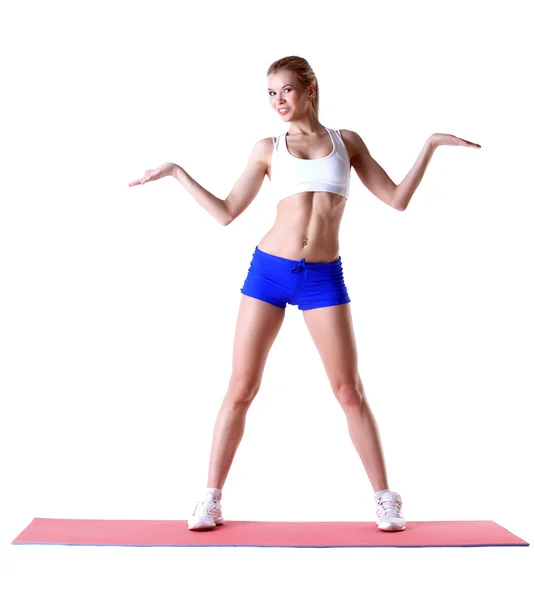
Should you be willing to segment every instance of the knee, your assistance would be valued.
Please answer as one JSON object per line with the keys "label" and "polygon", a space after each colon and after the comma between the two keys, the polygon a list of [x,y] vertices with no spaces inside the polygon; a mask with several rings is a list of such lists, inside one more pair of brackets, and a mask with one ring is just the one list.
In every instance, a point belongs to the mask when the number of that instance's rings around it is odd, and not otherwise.
{"label": "knee", "polygon": [[360,378],[359,377],[348,381],[338,382],[332,385],[333,392],[343,408],[360,408],[366,400],[365,392]]}
{"label": "knee", "polygon": [[258,380],[248,378],[236,377],[232,377],[230,381],[225,399],[225,403],[230,406],[248,406],[256,396],[259,390],[260,384]]}

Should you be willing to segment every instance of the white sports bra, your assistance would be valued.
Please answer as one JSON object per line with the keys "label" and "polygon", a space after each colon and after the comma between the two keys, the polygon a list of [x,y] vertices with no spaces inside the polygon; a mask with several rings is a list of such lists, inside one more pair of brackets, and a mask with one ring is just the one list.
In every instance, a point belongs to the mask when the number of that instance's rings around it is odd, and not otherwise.
{"label": "white sports bra", "polygon": [[339,194],[347,198],[349,194],[351,168],[349,155],[339,130],[330,129],[325,127],[329,134],[333,144],[333,148],[329,155],[318,159],[302,159],[291,155],[287,147],[286,133],[273,138],[274,145],[271,163],[271,187],[275,197],[280,200],[297,193],[307,191],[325,191]]}

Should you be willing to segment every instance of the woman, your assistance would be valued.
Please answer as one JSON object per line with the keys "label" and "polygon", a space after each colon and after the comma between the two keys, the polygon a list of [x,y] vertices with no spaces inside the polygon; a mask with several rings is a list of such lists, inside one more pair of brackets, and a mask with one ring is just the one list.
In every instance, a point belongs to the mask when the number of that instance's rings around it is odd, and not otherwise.
{"label": "woman", "polygon": [[389,488],[379,433],[358,372],[357,354],[348,294],[343,278],[338,235],[349,190],[351,165],[364,184],[375,196],[397,210],[405,210],[420,181],[436,147],[443,144],[477,147],[481,146],[448,134],[432,134],[411,170],[400,184],[396,185],[372,157],[360,136],[351,130],[334,130],[321,125],[318,119],[319,91],[317,80],[308,62],[301,57],[289,56],[274,62],[267,71],[270,105],[290,127],[286,135],[259,140],[254,146],[245,170],[225,200],[217,198],[198,184],[180,165],[165,163],[129,185],[143,184],[168,175],[174,176],[197,201],[204,208],[223,225],[228,225],[242,213],[257,195],[267,173],[278,204],[276,221],[255,249],[243,288],[235,333],[232,369],[229,385],[215,424],[209,465],[208,486],[203,499],[198,501],[187,526],[193,530],[211,529],[224,523],[221,507],[222,489],[243,434],[247,412],[259,389],[268,353],[282,325],[287,303],[298,306],[319,352],[333,391],[345,414],[351,439],[360,457],[374,491],[378,527],[385,531],[405,530],[401,496]]}

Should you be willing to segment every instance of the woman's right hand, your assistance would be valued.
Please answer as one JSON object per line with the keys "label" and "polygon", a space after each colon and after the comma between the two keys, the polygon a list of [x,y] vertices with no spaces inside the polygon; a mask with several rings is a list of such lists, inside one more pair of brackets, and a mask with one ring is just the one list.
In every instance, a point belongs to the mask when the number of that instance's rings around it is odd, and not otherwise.
{"label": "woman's right hand", "polygon": [[177,167],[176,163],[167,162],[154,169],[145,171],[144,175],[145,176],[128,184],[128,188],[129,187],[141,184],[142,185],[147,182],[156,180],[166,176],[174,175],[175,170]]}

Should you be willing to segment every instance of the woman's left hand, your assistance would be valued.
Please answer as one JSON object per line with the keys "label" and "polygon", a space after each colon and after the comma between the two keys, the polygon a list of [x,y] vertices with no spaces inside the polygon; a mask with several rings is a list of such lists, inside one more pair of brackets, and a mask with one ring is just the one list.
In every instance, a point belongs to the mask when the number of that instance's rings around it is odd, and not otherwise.
{"label": "woman's left hand", "polygon": [[482,148],[479,144],[474,143],[458,137],[451,134],[435,133],[430,136],[429,140],[431,144],[435,147],[442,145],[465,146],[477,148]]}

